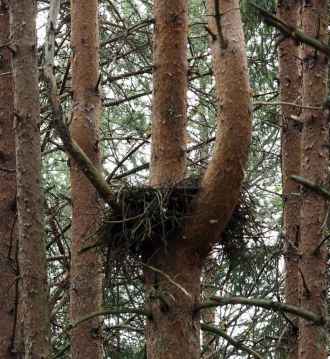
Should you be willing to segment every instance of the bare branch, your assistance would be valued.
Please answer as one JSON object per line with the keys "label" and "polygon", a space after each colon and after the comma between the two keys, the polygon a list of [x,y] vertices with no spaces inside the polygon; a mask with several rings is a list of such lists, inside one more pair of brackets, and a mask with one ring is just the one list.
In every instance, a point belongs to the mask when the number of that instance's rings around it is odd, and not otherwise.
{"label": "bare branch", "polygon": [[203,323],[201,323],[201,330],[206,331],[218,336],[220,336],[226,340],[234,347],[247,353],[258,359],[263,359],[263,358],[260,354],[238,341],[237,341],[230,336],[223,330],[222,329],[207,325]]}
{"label": "bare branch", "polygon": [[294,175],[290,177],[290,178],[296,182],[311,190],[325,198],[325,199],[330,200],[330,192],[324,187],[302,177],[300,176]]}
{"label": "bare branch", "polygon": [[254,298],[236,297],[217,297],[215,296],[210,298],[212,300],[209,302],[203,303],[197,306],[196,310],[204,309],[216,306],[222,306],[231,304],[234,305],[241,305],[254,306],[278,312],[289,313],[295,315],[304,319],[312,322],[317,325],[324,325],[328,320],[312,312],[302,308],[287,304],[273,301],[265,299]]}
{"label": "bare branch", "polygon": [[328,56],[330,56],[330,47],[315,38],[306,35],[305,33],[294,27],[289,25],[268,11],[264,9],[252,1],[248,2],[261,13],[260,14],[264,19],[266,23],[275,27],[285,35],[290,37],[300,42],[310,46],[315,49],[323,53]]}

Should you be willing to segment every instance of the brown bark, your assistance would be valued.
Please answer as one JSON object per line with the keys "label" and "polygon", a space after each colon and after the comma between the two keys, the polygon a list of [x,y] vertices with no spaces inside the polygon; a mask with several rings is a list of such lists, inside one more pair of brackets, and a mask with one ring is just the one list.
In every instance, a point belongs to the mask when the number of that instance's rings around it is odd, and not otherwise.
{"label": "brown bark", "polygon": [[[13,352],[16,308],[17,268],[16,254],[17,250],[17,242],[15,226],[16,222],[16,199],[15,142],[13,125],[14,115],[14,98],[11,59],[11,51],[4,47],[0,49],[0,162],[0,358],[5,359],[14,357]],[[5,1],[0,4],[0,43],[5,45],[9,40],[9,13],[8,2]]]}
{"label": "brown bark", "polygon": [[[200,358],[200,330],[199,317],[193,310],[194,304],[199,301],[201,269],[203,262],[211,247],[225,226],[238,199],[246,163],[251,131],[250,95],[245,47],[238,0],[220,2],[222,34],[226,39],[227,48],[220,48],[219,38],[213,43],[214,65],[218,94],[220,99],[219,134],[214,155],[202,182],[202,189],[198,196],[192,218],[187,224],[183,236],[179,234],[167,239],[166,246],[162,240],[153,240],[154,247],[149,253],[145,253],[145,277],[146,299],[153,317],[148,320],[146,328],[147,354],[148,358],[190,358]],[[151,166],[151,185],[160,186],[178,183],[183,177],[185,168],[183,154],[186,98],[186,1],[155,1],[155,57],[153,131],[152,135],[153,151]],[[211,25],[211,31],[218,32],[214,16]],[[214,5],[210,0],[210,12],[214,14]]]}
{"label": "brown bark", "polygon": [[16,164],[17,182],[17,194],[20,276],[22,280],[22,304],[24,308],[24,314],[25,358],[47,358],[49,354],[49,330],[48,295],[46,256],[44,242],[44,236],[41,185],[41,164],[39,124],[40,118],[37,59],[36,46],[36,20],[37,8],[36,1],[30,0],[10,0],[11,41],[10,45],[14,52],[13,61],[13,74],[15,89],[14,99],[15,113]]}
{"label": "brown bark", "polygon": [[[171,238],[168,246],[160,245],[146,261],[148,266],[145,270],[145,293],[147,308],[152,312],[152,319],[147,319],[146,332],[147,355],[148,359],[200,359],[200,316],[194,312],[194,306],[200,301],[200,288],[201,262],[199,257],[190,254],[178,239],[179,238]],[[171,281],[167,280],[171,277]]]}
{"label": "brown bark", "polygon": [[[283,222],[285,271],[285,295],[286,303],[299,306],[299,274],[298,265],[299,255],[298,250],[300,234],[300,217],[296,215],[300,210],[299,185],[289,177],[300,173],[301,140],[302,124],[295,120],[301,113],[301,109],[297,107],[281,105],[281,122],[282,130],[281,143],[282,165],[282,176],[284,205]],[[302,93],[301,88],[302,84],[301,53],[299,44],[294,39],[287,37],[280,42],[278,51],[279,59],[279,69],[280,91],[281,101],[289,103],[301,104]],[[295,28],[300,27],[301,21],[301,1],[294,0],[286,1],[282,0],[278,2],[278,17],[289,25]],[[280,343],[279,350],[289,359],[298,359],[298,320],[293,320],[295,327],[290,326],[285,332],[285,340]],[[285,342],[285,347],[281,346]]]}
{"label": "brown bark", "polygon": [[[214,258],[208,257],[204,265],[202,277],[202,292],[201,299],[206,302],[208,300],[216,294],[216,289],[215,289],[217,285],[216,281],[218,266]],[[206,331],[202,331],[202,344],[203,354],[202,358],[215,359],[218,355],[216,348],[217,343],[218,339],[213,333]],[[214,326],[216,322],[216,307],[206,308],[201,314],[201,317],[203,324]]]}
{"label": "brown bark", "polygon": [[245,44],[240,14],[239,2],[235,0],[226,1],[208,0],[208,12],[214,16],[209,16],[209,28],[213,36],[212,50],[214,73],[219,104],[218,125],[218,132],[212,159],[202,180],[201,189],[196,202],[191,221],[187,223],[185,237],[189,245],[200,252],[201,256],[206,256],[214,242],[218,240],[220,235],[227,223],[238,200],[244,175],[244,171],[247,163],[251,132],[251,115],[250,92]]}
{"label": "brown bark", "polygon": [[[185,140],[187,76],[187,30],[188,12],[186,0],[155,0],[154,5],[155,26],[154,41],[154,74],[153,78],[154,90],[153,94],[152,153],[150,181],[153,186],[163,186],[172,185],[183,179],[185,171]],[[199,326],[199,316],[193,314],[193,305],[199,301],[201,268],[196,259],[185,252],[184,246],[180,245],[179,238],[172,238],[166,249],[162,243],[144,259],[149,267],[145,268],[145,280],[146,300],[154,318],[147,320],[146,331],[147,355],[149,359],[200,358]],[[176,285],[167,279],[175,281]]]}
{"label": "brown bark", "polygon": [[152,143],[152,153],[150,183],[154,186],[169,185],[174,184],[183,179],[185,171],[185,134],[187,98],[187,41],[188,15],[187,0],[154,0],[154,9],[155,26],[154,35],[154,61],[153,84]]}
{"label": "brown bark", "polygon": [[[325,316],[327,312],[326,305],[327,287],[326,278],[327,246],[322,242],[327,214],[327,204],[325,199],[321,196],[307,188],[302,188],[301,239],[299,250],[301,256],[300,265],[301,282],[300,286],[301,306],[320,315]],[[304,124],[302,138],[302,166],[301,173],[302,177],[320,185],[328,185],[328,163],[329,153],[328,149],[329,139],[328,110],[303,110],[303,118]],[[304,46],[303,61],[303,106],[323,106],[325,102],[327,93],[328,65],[328,60],[326,56],[309,47]],[[313,325],[305,320],[301,320],[299,330],[299,359],[313,358],[318,359],[327,358],[327,335],[325,327]],[[306,35],[317,38],[327,44],[328,10],[326,0],[311,0],[304,3],[303,12],[303,29]]]}
{"label": "brown bark", "polygon": [[[99,67],[98,0],[71,0],[71,30],[73,54],[72,64],[73,116],[71,127],[71,134],[73,138],[93,163],[98,167],[100,166],[100,155],[98,143],[98,130],[101,105],[98,91]],[[71,320],[75,321],[82,317],[100,309],[102,302],[102,279],[101,272],[102,268],[100,254],[91,250],[84,253],[79,253],[82,248],[90,244],[90,235],[94,233],[102,212],[101,202],[95,189],[72,159],[70,171],[73,211],[71,259],[70,314]],[[85,322],[72,330],[71,335],[71,358],[102,358],[102,344],[100,320],[96,318]]]}

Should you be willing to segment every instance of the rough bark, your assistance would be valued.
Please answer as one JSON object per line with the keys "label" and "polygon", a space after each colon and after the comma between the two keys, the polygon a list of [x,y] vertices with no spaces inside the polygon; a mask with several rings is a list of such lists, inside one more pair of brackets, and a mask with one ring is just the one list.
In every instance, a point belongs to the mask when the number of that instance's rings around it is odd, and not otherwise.
{"label": "rough bark", "polygon": [[[300,217],[296,214],[300,212],[299,184],[289,178],[293,175],[300,174],[301,138],[302,124],[296,120],[301,115],[301,109],[297,107],[281,105],[281,122],[282,130],[281,143],[282,165],[282,173],[284,208],[283,219],[284,248],[285,270],[285,297],[286,303],[299,306],[299,274],[298,265],[299,255],[298,250],[300,235]],[[278,50],[279,60],[280,97],[282,102],[301,104],[302,90],[301,92],[302,82],[301,53],[299,43],[292,38],[286,37],[280,42]],[[284,1],[280,0],[278,4],[277,14],[279,18],[294,28],[300,27],[301,21],[301,1],[297,0]],[[278,349],[289,359],[298,359],[298,320],[292,319],[295,326],[286,329],[284,341],[280,342]]]}
{"label": "rough bark", "polygon": [[200,293],[201,262],[199,257],[191,255],[189,252],[178,238],[171,238],[168,246],[160,245],[145,262],[148,264],[145,270],[145,295],[148,310],[152,312],[152,319],[147,319],[146,334],[147,355],[148,359],[200,359],[200,316],[194,312],[194,306],[199,302]]}
{"label": "rough bark", "polygon": [[[204,264],[202,276],[202,291],[201,300],[206,301],[213,296],[216,295],[217,279],[217,274],[218,266],[214,258],[209,257]],[[216,348],[218,340],[214,333],[207,331],[202,331],[202,358],[214,359],[218,357],[218,352],[217,354]],[[214,326],[216,322],[217,316],[216,307],[212,307],[202,311],[201,317],[203,324]]]}
{"label": "rough bark", "polygon": [[[3,46],[0,50],[0,294],[0,358],[5,359],[13,358],[14,342],[14,335],[16,320],[16,307],[17,267],[16,254],[17,250],[16,225],[16,199],[15,142],[13,125],[14,115],[14,99],[11,60],[11,51],[7,48]],[[6,44],[9,40],[9,13],[8,2],[6,1],[0,3],[0,44]]]}
{"label": "rough bark", "polygon": [[[71,127],[71,134],[73,139],[81,148],[92,162],[98,167],[100,166],[100,155],[98,143],[98,129],[101,106],[98,89],[99,75],[99,44],[98,21],[98,0],[85,0],[81,1],[71,0],[71,39],[73,51],[72,62],[73,115]],[[101,202],[96,191],[74,160],[72,158],[70,171],[73,212],[71,258],[70,314],[71,321],[75,321],[82,317],[100,309],[102,302],[102,278],[101,273],[102,269],[100,255],[92,250],[83,253],[79,251],[90,242],[90,235],[94,233],[102,212]],[[102,339],[99,319],[94,318],[74,328],[71,333],[71,358],[102,358]]]}
{"label": "rough bark", "polygon": [[25,358],[47,358],[49,354],[49,330],[48,295],[46,256],[44,241],[44,234],[41,185],[41,163],[39,123],[40,119],[36,35],[36,20],[37,8],[36,1],[30,0],[11,0],[10,5],[11,37],[10,45],[14,53],[13,60],[13,74],[15,89],[14,99],[16,154],[17,196],[19,247],[19,258],[20,276],[22,280],[22,301],[24,309]]}
{"label": "rough bark", "polygon": [[[148,320],[146,328],[147,354],[148,358],[181,358],[200,358],[200,330],[199,317],[193,309],[194,304],[199,300],[201,269],[204,260],[229,219],[238,199],[244,174],[251,132],[250,95],[245,47],[238,0],[221,2],[221,35],[214,15],[210,23],[211,31],[219,34],[213,43],[214,67],[218,93],[220,99],[219,134],[217,138],[216,150],[205,174],[192,217],[187,224],[183,236],[179,234],[167,239],[166,246],[162,240],[154,240],[154,249],[145,254],[145,277],[146,299],[153,317]],[[186,1],[155,1],[155,57],[153,131],[152,135],[153,149],[151,165],[151,184],[155,187],[178,183],[184,176],[184,161],[183,154],[186,101],[185,97],[186,89]],[[220,45],[220,35],[226,38],[226,47]],[[214,14],[214,4],[210,1],[210,13]]]}
{"label": "rough bark", "polygon": [[[327,201],[321,196],[305,187],[302,190],[301,231],[301,241],[299,249],[301,257],[300,264],[300,286],[301,306],[320,315],[325,316],[327,312],[326,306],[327,286],[326,280],[327,247],[323,240],[327,217]],[[320,185],[327,185],[328,181],[329,135],[329,110],[303,110],[303,117],[304,124],[302,138],[302,166],[301,173],[302,177]],[[303,106],[324,106],[327,94],[328,60],[326,56],[307,46],[304,46],[303,57]],[[301,320],[299,330],[299,359],[313,358],[318,359],[327,358],[327,335],[325,327],[313,325],[305,320]],[[303,30],[308,36],[315,37],[326,44],[328,40],[327,32],[328,24],[328,9],[326,0],[305,0],[303,8]]]}
{"label": "rough bark", "polygon": [[214,73],[219,104],[218,129],[214,152],[201,183],[201,190],[198,196],[192,215],[192,220],[188,222],[184,236],[187,240],[188,245],[199,251],[202,256],[206,256],[209,252],[212,245],[219,237],[226,225],[238,200],[244,175],[244,170],[247,163],[251,132],[251,113],[250,92],[245,44],[240,14],[239,2],[235,0],[224,1],[214,0],[208,0],[209,21],[209,30],[213,35],[212,52]]}
{"label": "rough bark", "polygon": [[[152,186],[163,186],[174,185],[183,179],[185,171],[185,142],[187,75],[187,34],[188,12],[186,0],[155,0],[154,5],[155,29],[154,38],[153,112],[152,117],[152,154],[150,180]],[[146,300],[154,318],[147,320],[146,331],[147,355],[148,359],[200,358],[200,351],[199,332],[200,328],[198,315],[193,314],[194,303],[199,302],[201,266],[196,261],[196,257],[186,254],[184,246],[180,245],[179,238],[172,238],[168,247],[159,242],[152,252],[145,256],[145,262],[149,266],[144,269],[145,281]]]}
{"label": "rough bark", "polygon": [[155,27],[154,34],[154,60],[153,85],[152,142],[152,153],[150,183],[154,186],[174,184],[183,179],[185,171],[185,134],[187,98],[187,41],[188,15],[187,0],[154,0],[154,8]]}

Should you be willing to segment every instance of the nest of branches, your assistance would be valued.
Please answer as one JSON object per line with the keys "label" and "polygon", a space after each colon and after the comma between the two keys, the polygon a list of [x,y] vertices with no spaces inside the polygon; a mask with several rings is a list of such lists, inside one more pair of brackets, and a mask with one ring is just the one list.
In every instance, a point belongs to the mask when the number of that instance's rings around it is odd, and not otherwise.
{"label": "nest of branches", "polygon": [[[172,188],[155,188],[147,187],[125,187],[117,191],[116,196],[117,206],[106,211],[103,224],[98,232],[98,240],[107,250],[107,256],[119,263],[131,258],[140,260],[142,255],[146,249],[155,248],[156,245],[167,245],[169,241],[174,240],[182,233],[185,219],[189,214],[193,200],[199,190],[198,186],[180,186]],[[219,241],[224,251],[228,256],[237,258],[246,246],[246,240],[254,230],[254,204],[247,191],[243,191],[239,203],[233,213],[232,217]]]}

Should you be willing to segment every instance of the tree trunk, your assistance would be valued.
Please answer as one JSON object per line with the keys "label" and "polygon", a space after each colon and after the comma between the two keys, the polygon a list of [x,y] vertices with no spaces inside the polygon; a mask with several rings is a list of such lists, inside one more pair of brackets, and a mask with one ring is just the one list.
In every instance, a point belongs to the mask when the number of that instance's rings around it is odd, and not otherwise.
{"label": "tree trunk", "polygon": [[14,52],[13,61],[13,68],[15,91],[14,99],[15,105],[15,126],[17,186],[18,228],[19,238],[19,265],[22,282],[22,301],[25,314],[24,321],[25,358],[47,358],[49,354],[49,344],[50,338],[46,257],[44,242],[43,205],[41,190],[41,165],[39,125],[40,121],[36,35],[36,22],[37,6],[35,0],[11,0],[10,5],[12,48]]}
{"label": "tree trunk", "polygon": [[154,186],[169,185],[174,184],[183,179],[185,172],[185,134],[187,102],[187,41],[188,15],[187,0],[154,0],[154,7],[155,28],[154,35],[154,48],[153,97],[152,130],[152,153],[150,183]]}
{"label": "tree trunk", "polygon": [[[187,37],[188,15],[187,0],[155,0],[154,5],[155,28],[154,39],[153,109],[152,120],[152,154],[150,180],[151,185],[158,187],[174,185],[184,178],[185,170],[185,150],[187,74]],[[148,359],[200,358],[199,330],[200,326],[198,316],[193,315],[193,305],[199,301],[200,289],[200,274],[201,268],[185,253],[183,247],[177,248],[179,238],[172,238],[169,246],[164,246],[163,240],[155,239],[158,244],[151,253],[145,256],[145,262],[149,267],[144,268],[146,301],[152,313],[153,318],[147,321],[146,330],[147,355]],[[177,285],[167,279],[175,281]],[[181,284],[185,290],[180,289]]]}
{"label": "tree trunk", "polygon": [[[286,105],[282,105],[281,110],[281,122],[282,130],[281,145],[284,210],[283,219],[285,271],[285,295],[286,303],[299,306],[299,274],[298,265],[299,255],[298,251],[300,235],[300,217],[296,214],[300,212],[299,184],[290,179],[290,176],[300,174],[301,139],[302,125],[298,120],[301,113],[301,109],[296,107]],[[288,103],[301,104],[302,90],[302,77],[301,54],[300,45],[293,39],[289,37],[282,39],[279,45],[279,69],[280,91],[281,101]],[[301,2],[296,0],[286,1],[282,0],[278,2],[278,17],[291,26],[295,28],[300,27],[301,21]],[[279,343],[279,351],[283,353],[285,358],[292,359],[298,359],[298,321],[292,318],[294,325],[285,329],[285,339]]]}
{"label": "tree trunk", "polygon": [[[328,185],[329,131],[329,109],[323,109],[327,95],[328,61],[326,56],[307,46],[304,46],[303,61],[303,106],[320,106],[322,110],[303,110],[303,118],[304,124],[302,138],[302,168],[301,173],[304,178],[320,185]],[[301,240],[299,251],[301,256],[300,265],[301,306],[307,309],[325,317],[327,313],[326,299],[327,295],[327,244],[323,242],[327,218],[327,202],[323,197],[308,189],[302,188],[301,234]],[[327,336],[326,327],[314,325],[307,321],[301,319],[299,330],[299,359],[327,359]],[[327,44],[328,39],[328,9],[326,0],[311,0],[304,3],[303,12],[303,30],[309,36],[317,38]]]}
{"label": "tree trunk", "polygon": [[163,242],[155,250],[151,252],[149,257],[145,259],[145,292],[147,307],[152,312],[152,319],[147,320],[146,332],[147,354],[148,359],[200,359],[200,317],[198,313],[194,313],[193,309],[200,299],[201,259],[194,254],[190,250],[185,248],[179,240],[173,237],[165,247]]}
{"label": "tree trunk", "polygon": [[[217,295],[216,290],[217,285],[218,265],[216,260],[210,256],[209,256],[204,264],[202,276],[202,301],[207,301],[213,296]],[[202,358],[214,359],[218,357],[217,346],[218,338],[211,333],[203,330],[202,335],[202,344],[203,354]],[[213,307],[202,310],[201,317],[203,324],[212,325],[216,325],[217,319],[217,307]]]}
{"label": "tree trunk", "polygon": [[[15,302],[18,284],[17,279],[17,263],[16,259],[17,255],[16,218],[16,202],[15,141],[13,124],[14,120],[14,96],[11,61],[11,51],[7,48],[3,46],[0,50],[0,162],[0,294],[0,358],[5,359],[14,358],[14,334],[17,314]],[[10,37],[9,20],[9,3],[6,1],[0,3],[0,43],[4,44],[8,42]]]}
{"label": "tree trunk", "polygon": [[[99,73],[99,44],[98,21],[98,0],[71,0],[71,30],[73,54],[72,60],[73,116],[71,127],[71,133],[72,137],[96,166],[100,167],[100,155],[98,141],[98,130],[101,107],[100,96],[98,91]],[[101,202],[96,191],[74,161],[71,160],[70,174],[73,209],[71,260],[70,313],[71,320],[75,321],[83,316],[100,309],[102,302],[102,266],[100,254],[91,250],[81,254],[80,250],[91,243],[90,236],[94,233],[101,218],[102,210]],[[71,335],[71,358],[102,358],[102,338],[99,318],[95,318],[80,325],[73,329]]]}
{"label": "tree trunk", "polygon": [[219,105],[218,126],[214,153],[201,183],[201,189],[196,201],[191,218],[187,223],[184,238],[189,246],[193,246],[203,257],[207,256],[212,246],[219,238],[230,218],[233,210],[238,201],[244,176],[244,172],[248,158],[248,151],[251,135],[251,111],[250,92],[247,61],[244,36],[242,25],[238,0],[223,1],[215,0],[208,0],[209,24],[209,30],[212,34],[212,46],[213,66]]}
{"label": "tree trunk", "polygon": [[[220,102],[222,110],[219,118],[220,134],[217,138],[216,150],[205,174],[192,214],[185,227],[183,235],[178,233],[176,237],[166,239],[166,244],[159,238],[153,240],[153,247],[144,255],[146,300],[152,315],[152,319],[148,319],[146,329],[147,353],[148,359],[200,358],[200,330],[199,315],[193,312],[194,304],[200,300],[200,282],[202,265],[212,246],[227,223],[238,200],[246,162],[251,130],[250,95],[245,47],[238,1],[221,2],[223,34],[226,38],[227,47],[222,49],[219,38],[215,41],[213,51],[215,62],[214,68]],[[158,187],[175,184],[182,180],[185,171],[184,150],[184,139],[186,111],[186,69],[187,1],[155,0],[154,97],[151,174],[151,184]],[[211,25],[216,32],[215,15]]]}

